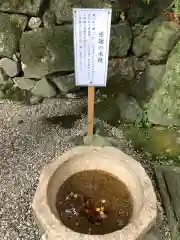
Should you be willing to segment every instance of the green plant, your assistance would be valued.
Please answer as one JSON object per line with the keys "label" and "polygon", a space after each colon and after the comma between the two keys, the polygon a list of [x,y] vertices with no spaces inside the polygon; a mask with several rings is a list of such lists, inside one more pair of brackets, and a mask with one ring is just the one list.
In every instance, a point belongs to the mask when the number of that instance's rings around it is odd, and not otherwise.
{"label": "green plant", "polygon": [[[171,9],[175,12],[178,13],[180,13],[180,0],[174,0],[170,6],[168,7]],[[142,0],[145,2],[149,4],[150,4],[152,0]]]}
{"label": "green plant", "polygon": [[147,114],[147,112],[145,111],[141,114],[140,115],[137,120],[136,119],[135,126],[138,128],[148,128],[152,126],[152,125],[149,121]]}
{"label": "green plant", "polygon": [[175,0],[174,2],[174,6],[172,6],[174,11],[175,12],[176,12],[180,13],[180,0]]}

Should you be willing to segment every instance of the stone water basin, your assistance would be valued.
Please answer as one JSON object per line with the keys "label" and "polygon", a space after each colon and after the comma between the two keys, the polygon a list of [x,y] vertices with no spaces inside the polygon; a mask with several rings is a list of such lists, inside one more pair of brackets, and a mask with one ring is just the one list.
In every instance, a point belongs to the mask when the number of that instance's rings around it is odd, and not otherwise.
{"label": "stone water basin", "polygon": [[34,215],[43,235],[45,240],[71,239],[96,240],[111,239],[117,239],[130,240],[142,239],[155,222],[157,213],[156,206],[156,198],[151,181],[140,164],[132,158],[116,148],[110,147],[90,147],[83,146],[74,148],[58,157],[51,163],[44,167],[40,176],[39,184],[33,202],[33,207]]}

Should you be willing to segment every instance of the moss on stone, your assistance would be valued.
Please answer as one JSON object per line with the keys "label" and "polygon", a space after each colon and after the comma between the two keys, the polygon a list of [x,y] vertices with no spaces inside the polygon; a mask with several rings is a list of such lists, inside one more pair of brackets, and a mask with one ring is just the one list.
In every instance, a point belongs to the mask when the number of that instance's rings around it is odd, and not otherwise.
{"label": "moss on stone", "polygon": [[127,139],[131,141],[133,146],[138,150],[142,150],[151,154],[155,156],[161,156],[176,157],[180,156],[180,132],[179,130],[173,131],[169,129],[161,127],[155,127],[144,129],[139,129],[132,125],[127,125],[122,127],[122,129]]}
{"label": "moss on stone", "polygon": [[157,124],[166,125],[171,125],[180,126],[180,111],[179,113],[180,105],[180,41],[179,41],[171,53],[167,62],[166,67],[165,73],[160,86],[156,90],[153,95],[147,106],[147,111],[149,120],[153,123]]}

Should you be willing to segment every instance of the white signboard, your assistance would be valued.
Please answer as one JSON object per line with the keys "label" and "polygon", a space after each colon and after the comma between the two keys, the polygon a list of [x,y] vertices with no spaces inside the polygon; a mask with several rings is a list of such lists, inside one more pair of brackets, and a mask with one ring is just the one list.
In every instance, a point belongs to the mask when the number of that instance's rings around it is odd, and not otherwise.
{"label": "white signboard", "polygon": [[111,15],[111,9],[81,9],[73,9],[74,29],[74,47],[75,63],[76,85],[81,86],[106,86],[107,74],[108,63],[109,45],[110,37]]}

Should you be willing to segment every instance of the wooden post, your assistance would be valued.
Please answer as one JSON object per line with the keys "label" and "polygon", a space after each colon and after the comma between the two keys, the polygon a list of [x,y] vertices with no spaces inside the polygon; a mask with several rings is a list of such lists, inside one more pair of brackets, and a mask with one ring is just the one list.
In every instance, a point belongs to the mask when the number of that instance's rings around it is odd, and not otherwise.
{"label": "wooden post", "polygon": [[93,86],[88,86],[88,136],[89,136],[93,135],[94,121],[94,105],[95,91],[95,87]]}

